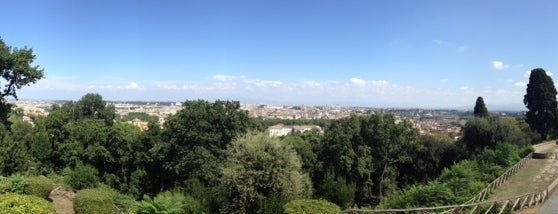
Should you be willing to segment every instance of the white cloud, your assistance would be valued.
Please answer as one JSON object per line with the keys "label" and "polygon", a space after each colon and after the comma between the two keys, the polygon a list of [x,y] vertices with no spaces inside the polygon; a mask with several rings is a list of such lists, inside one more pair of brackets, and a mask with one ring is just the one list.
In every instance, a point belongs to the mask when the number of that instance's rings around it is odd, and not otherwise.
{"label": "white cloud", "polygon": [[349,82],[354,85],[361,86],[361,87],[366,85],[366,81],[362,80],[363,79],[354,78],[350,78]]}
{"label": "white cloud", "polygon": [[385,80],[374,80],[376,81],[371,81],[371,85],[374,86],[388,86],[389,84],[389,82]]}
{"label": "white cloud", "polygon": [[137,90],[142,90],[143,88],[139,86],[139,84],[135,82],[131,81],[129,85],[124,88],[128,89]]}
{"label": "white cloud", "polygon": [[492,61],[492,65],[493,69],[498,70],[502,70],[510,67],[510,66],[501,61]]}
{"label": "white cloud", "polygon": [[277,87],[282,85],[284,84],[280,81],[276,81],[258,80],[244,80],[244,83],[246,83],[250,85],[254,85],[254,86],[266,88],[269,87]]}
{"label": "white cloud", "polygon": [[438,81],[441,83],[446,83],[450,81],[447,79],[442,79]]}
{"label": "white cloud", "polygon": [[524,88],[527,86],[527,83],[519,81],[520,82],[515,82],[514,85],[519,87]]}

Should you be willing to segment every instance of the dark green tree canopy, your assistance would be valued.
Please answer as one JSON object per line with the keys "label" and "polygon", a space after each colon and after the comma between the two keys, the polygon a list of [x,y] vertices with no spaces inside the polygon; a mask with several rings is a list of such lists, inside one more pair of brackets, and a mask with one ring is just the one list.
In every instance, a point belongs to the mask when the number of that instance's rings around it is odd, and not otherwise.
{"label": "dark green tree canopy", "polygon": [[32,49],[25,47],[21,49],[12,47],[5,44],[0,37],[0,73],[5,82],[3,91],[0,95],[2,100],[7,96],[12,96],[17,99],[16,89],[19,89],[23,86],[32,84],[43,77],[43,69],[40,69],[39,66],[31,66],[36,57],[33,53]]}
{"label": "dark green tree canopy", "polygon": [[557,113],[557,103],[556,98],[557,92],[551,77],[547,75],[546,71],[540,68],[532,69],[529,79],[529,82],[527,86],[527,91],[524,97],[524,103],[529,111],[526,114],[526,122],[530,125],[531,129],[540,133],[544,140],[547,138],[549,132],[555,124],[555,120]]}
{"label": "dark green tree canopy", "polygon": [[6,96],[11,96],[17,99],[16,90],[21,88],[23,86],[32,84],[43,77],[43,69],[40,69],[39,66],[33,66],[31,65],[36,58],[32,50],[25,47],[23,49],[13,48],[5,44],[0,37],[0,74],[3,79],[0,79],[0,84],[4,84],[4,89],[0,93],[0,122],[6,126],[10,126],[7,120],[7,116],[11,109],[12,105],[8,104],[5,99]]}
{"label": "dark green tree canopy", "polygon": [[477,117],[487,117],[488,115],[488,111],[485,105],[483,98],[480,96],[479,96],[476,101],[476,103],[474,109],[474,115]]}

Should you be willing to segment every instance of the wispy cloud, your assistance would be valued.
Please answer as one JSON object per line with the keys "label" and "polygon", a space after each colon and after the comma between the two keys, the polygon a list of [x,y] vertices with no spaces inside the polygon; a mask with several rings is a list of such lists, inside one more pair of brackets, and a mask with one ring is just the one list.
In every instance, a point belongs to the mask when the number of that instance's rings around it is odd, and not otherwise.
{"label": "wispy cloud", "polygon": [[218,75],[214,75],[211,77],[215,80],[220,81],[228,81],[237,79],[239,77],[229,75],[225,75],[217,74]]}
{"label": "wispy cloud", "polygon": [[350,78],[349,82],[354,85],[361,86],[361,87],[366,85],[366,81],[363,80],[358,78]]}
{"label": "wispy cloud", "polygon": [[[229,78],[223,78],[217,77],[208,82],[199,82],[193,83],[175,80],[167,81],[155,81],[146,83],[131,81],[127,84],[97,85],[85,85],[73,84],[74,80],[68,79],[59,84],[72,88],[73,92],[63,87],[54,87],[55,85],[47,82],[26,87],[21,95],[30,94],[37,97],[46,94],[59,94],[58,99],[69,99],[77,99],[86,93],[100,93],[107,100],[123,100],[136,99],[182,101],[186,99],[230,99],[253,103],[261,102],[265,103],[320,104],[348,104],[380,107],[384,106],[393,107],[446,107],[471,105],[477,97],[482,95],[486,101],[492,104],[499,104],[520,103],[525,90],[519,87],[524,87],[525,82],[512,81],[507,84],[511,88],[496,88],[478,89],[465,85],[461,87],[442,90],[434,87],[409,85],[398,85],[387,80],[377,79],[367,79],[355,77],[343,80],[308,80],[291,82],[271,79]],[[439,82],[449,82],[446,78]]]}
{"label": "wispy cloud", "polygon": [[492,65],[493,69],[498,70],[503,70],[510,67],[510,66],[501,61],[495,60],[496,61],[492,61]]}
{"label": "wispy cloud", "polygon": [[527,83],[519,81],[517,82],[515,82],[514,85],[518,87],[524,88],[527,87]]}

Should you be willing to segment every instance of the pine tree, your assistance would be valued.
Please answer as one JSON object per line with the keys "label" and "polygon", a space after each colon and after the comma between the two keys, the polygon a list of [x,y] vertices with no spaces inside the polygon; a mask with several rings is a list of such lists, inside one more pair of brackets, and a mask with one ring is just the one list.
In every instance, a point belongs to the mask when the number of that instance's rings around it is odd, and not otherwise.
{"label": "pine tree", "polygon": [[485,105],[483,98],[480,96],[479,96],[476,101],[476,103],[474,109],[474,116],[479,117],[488,117],[488,111]]}
{"label": "pine tree", "polygon": [[530,76],[526,94],[524,97],[524,103],[529,111],[526,114],[526,121],[529,125],[531,129],[539,133],[543,139],[546,139],[551,129],[556,125],[555,120],[558,111],[556,98],[557,92],[551,77],[547,75],[546,71],[540,68],[532,69]]}

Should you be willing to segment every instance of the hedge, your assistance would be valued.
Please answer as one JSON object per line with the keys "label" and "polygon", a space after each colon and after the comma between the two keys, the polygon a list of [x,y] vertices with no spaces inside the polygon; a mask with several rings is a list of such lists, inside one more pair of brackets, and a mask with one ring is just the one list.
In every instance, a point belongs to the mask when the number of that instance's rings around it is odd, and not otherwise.
{"label": "hedge", "polygon": [[285,214],[337,214],[341,212],[340,207],[335,204],[325,200],[319,199],[321,200],[307,199],[299,199],[288,202],[284,206],[284,210]]}
{"label": "hedge", "polygon": [[34,214],[55,214],[56,212],[53,204],[42,198],[36,196],[30,195],[23,195],[12,193],[7,193],[0,195],[0,213],[21,214],[33,213]]}
{"label": "hedge", "polygon": [[75,195],[73,207],[74,207],[75,214],[112,214],[114,211],[114,204],[113,200],[108,193],[102,190],[98,189],[85,189],[77,192],[76,197]]}
{"label": "hedge", "polygon": [[30,177],[26,179],[24,187],[24,193],[28,195],[34,195],[43,198],[47,199],[49,196],[53,188],[53,182],[52,180],[48,178],[43,176],[38,176],[40,177]]}

